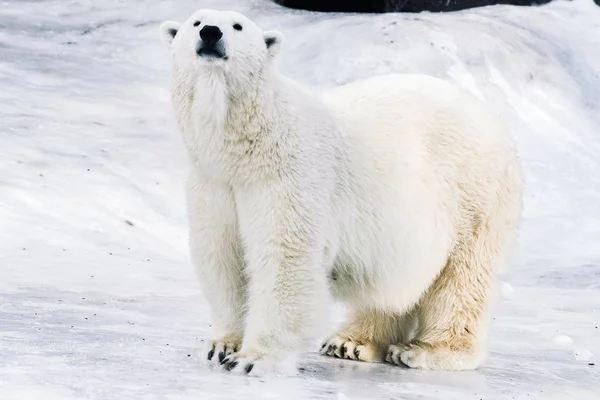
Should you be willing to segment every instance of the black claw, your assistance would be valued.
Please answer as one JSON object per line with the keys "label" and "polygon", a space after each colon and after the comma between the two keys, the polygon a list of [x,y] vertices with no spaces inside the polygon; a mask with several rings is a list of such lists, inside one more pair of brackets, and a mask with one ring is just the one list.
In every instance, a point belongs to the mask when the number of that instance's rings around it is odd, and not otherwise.
{"label": "black claw", "polygon": [[251,363],[247,365],[246,364],[245,370],[246,374],[249,374],[252,370],[254,366],[254,365],[255,364]]}
{"label": "black claw", "polygon": [[358,360],[359,358],[359,353],[358,349],[354,349],[354,353],[353,351],[354,357]]}
{"label": "black claw", "polygon": [[346,353],[346,345],[343,345],[340,350],[341,358],[344,358]]}
{"label": "black claw", "polygon": [[321,352],[325,347],[327,344],[328,343],[323,343],[320,349]]}
{"label": "black claw", "polygon": [[220,365],[226,364],[226,363],[230,361],[229,357],[227,357],[221,360],[220,361]]}
{"label": "black claw", "polygon": [[212,359],[214,355],[214,349],[211,349],[208,353],[208,360],[212,360]]}
{"label": "black claw", "polygon": [[219,362],[222,364],[225,357],[225,355],[224,351],[221,351],[219,354]]}
{"label": "black claw", "polygon": [[226,364],[226,368],[229,372],[230,371],[238,365],[238,362],[236,361],[234,361],[232,362],[227,365]]}

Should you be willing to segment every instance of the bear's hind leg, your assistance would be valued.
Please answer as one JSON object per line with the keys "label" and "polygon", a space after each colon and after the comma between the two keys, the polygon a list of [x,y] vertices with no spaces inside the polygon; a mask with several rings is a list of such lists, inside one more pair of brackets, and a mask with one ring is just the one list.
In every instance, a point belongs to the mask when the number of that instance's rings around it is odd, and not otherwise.
{"label": "bear's hind leg", "polygon": [[403,364],[413,368],[440,370],[468,370],[477,368],[485,358],[485,344],[489,322],[488,311],[492,289],[494,271],[503,258],[512,237],[513,226],[506,224],[507,219],[485,219],[473,232],[461,237],[442,272],[420,301],[419,306],[419,326],[414,340],[408,345],[402,344],[390,346],[386,355],[386,361],[399,365]]}
{"label": "bear's hind leg", "polygon": [[320,350],[321,354],[339,358],[369,362],[383,362],[386,350],[390,343],[408,342],[412,330],[413,322],[412,314],[403,314],[370,309],[354,310],[349,319],[340,331],[324,342]]}
{"label": "bear's hind leg", "polygon": [[399,365],[403,364],[412,368],[453,370],[474,369],[483,361],[484,353],[483,345],[479,341],[484,325],[483,320],[487,313],[487,300],[490,282],[488,271],[482,271],[474,276],[465,276],[475,271],[463,271],[459,269],[467,269],[467,265],[451,259],[439,277],[420,302],[419,313],[420,326],[414,341],[409,344],[402,343],[390,346],[386,355],[386,361]]}

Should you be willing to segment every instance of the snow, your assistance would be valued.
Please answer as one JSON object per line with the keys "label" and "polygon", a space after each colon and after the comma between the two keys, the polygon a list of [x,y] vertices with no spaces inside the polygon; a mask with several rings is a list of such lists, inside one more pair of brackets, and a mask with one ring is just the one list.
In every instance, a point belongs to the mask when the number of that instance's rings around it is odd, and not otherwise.
{"label": "snow", "polygon": [[567,346],[573,343],[572,338],[566,335],[558,335],[560,336],[556,336],[553,340],[556,345],[563,346]]}
{"label": "snow", "polygon": [[508,299],[512,298],[515,291],[515,290],[512,285],[507,282],[501,282],[500,289],[502,298],[507,299]]}
{"label": "snow", "polygon": [[573,354],[576,360],[579,361],[585,361],[592,360],[594,356],[595,355],[588,350],[583,348],[581,348],[579,349],[574,350]]}
{"label": "snow", "polygon": [[[397,14],[375,15],[323,14],[287,10],[266,0],[141,0],[128,2],[117,0],[0,0],[0,399],[15,399],[317,399],[597,399],[600,392],[600,371],[586,352],[600,354],[600,54],[600,9],[589,0],[557,1],[541,8],[496,6],[445,14]],[[517,246],[501,279],[507,284],[495,303],[487,362],[478,370],[458,373],[426,371],[329,359],[316,355],[317,345],[302,355],[298,377],[258,379],[230,375],[204,365],[203,341],[209,337],[211,320],[187,255],[183,184],[187,166],[169,103],[168,84],[169,58],[158,37],[158,25],[165,19],[182,20],[198,7],[234,9],[245,13],[266,29],[280,29],[287,37],[279,65],[285,74],[322,89],[367,76],[393,71],[426,73],[452,80],[495,108],[515,134],[527,181],[524,218]],[[341,321],[336,307],[332,313],[331,330]],[[566,334],[573,342],[557,345],[555,337]]]}

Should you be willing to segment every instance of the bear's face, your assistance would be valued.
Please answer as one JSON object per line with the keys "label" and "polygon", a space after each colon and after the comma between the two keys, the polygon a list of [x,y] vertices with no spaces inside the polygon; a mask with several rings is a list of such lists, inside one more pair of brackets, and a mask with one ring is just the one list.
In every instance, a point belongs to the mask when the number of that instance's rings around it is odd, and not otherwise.
{"label": "bear's face", "polygon": [[209,69],[220,69],[224,71],[241,75],[252,75],[259,71],[273,59],[278,52],[283,37],[281,33],[273,31],[265,32],[243,15],[235,12],[201,9],[192,14],[187,21],[182,24],[172,21],[166,21],[160,25],[160,32],[163,42],[171,49],[175,62],[179,68],[191,72]]}

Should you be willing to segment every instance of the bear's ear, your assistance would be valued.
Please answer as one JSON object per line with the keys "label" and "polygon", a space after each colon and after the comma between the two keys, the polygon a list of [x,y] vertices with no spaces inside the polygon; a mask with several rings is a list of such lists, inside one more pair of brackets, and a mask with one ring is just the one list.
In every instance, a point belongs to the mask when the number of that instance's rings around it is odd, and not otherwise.
{"label": "bear's ear", "polygon": [[265,31],[264,34],[264,39],[267,49],[270,58],[274,58],[279,52],[284,38],[284,36],[281,32],[277,31]]}
{"label": "bear's ear", "polygon": [[159,30],[161,38],[164,44],[170,47],[171,44],[181,26],[181,24],[177,22],[173,21],[164,21],[160,26]]}

